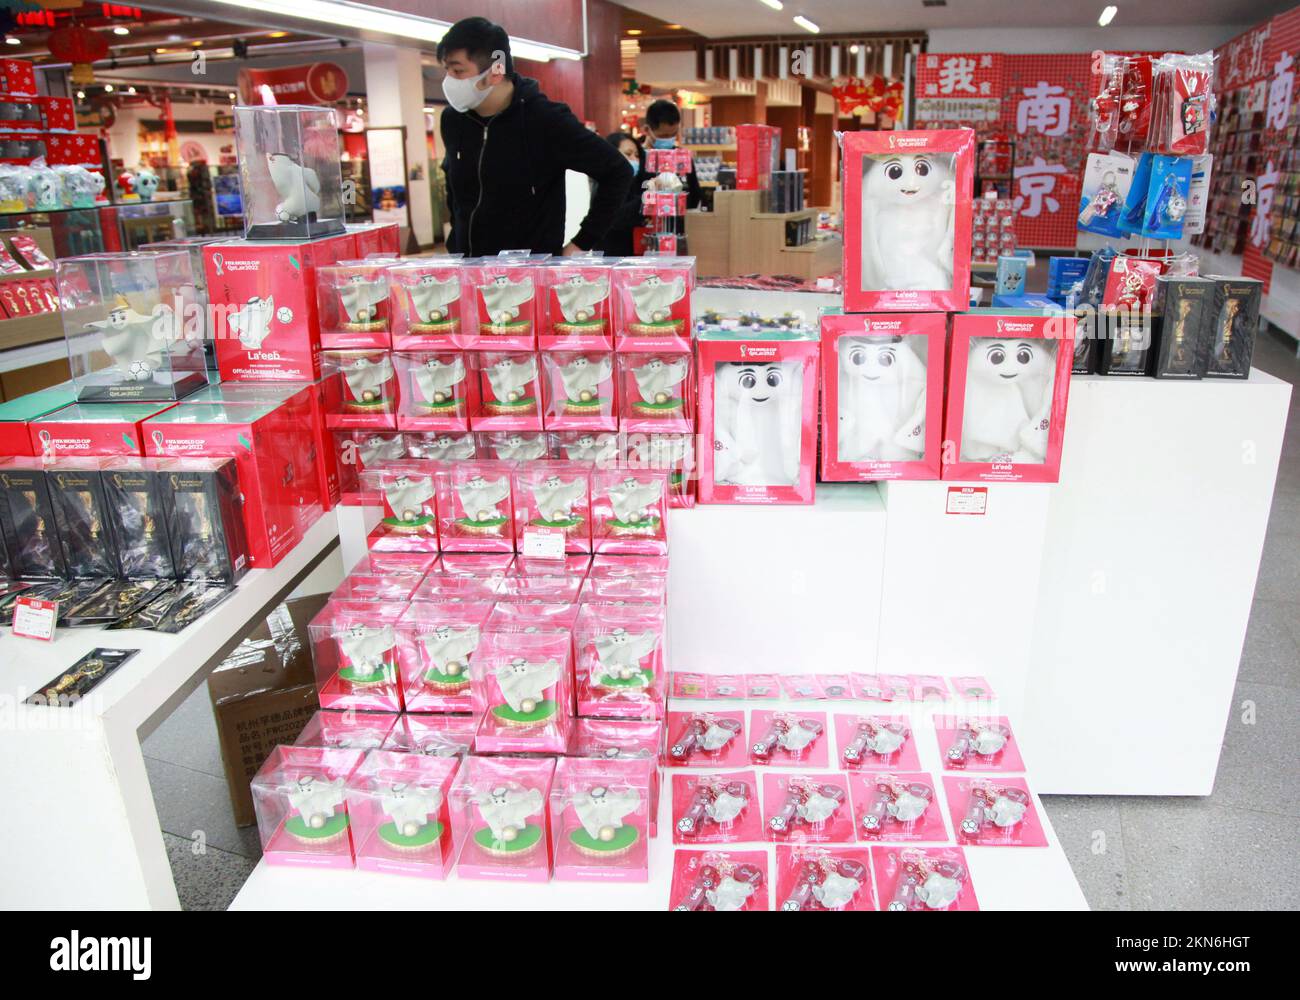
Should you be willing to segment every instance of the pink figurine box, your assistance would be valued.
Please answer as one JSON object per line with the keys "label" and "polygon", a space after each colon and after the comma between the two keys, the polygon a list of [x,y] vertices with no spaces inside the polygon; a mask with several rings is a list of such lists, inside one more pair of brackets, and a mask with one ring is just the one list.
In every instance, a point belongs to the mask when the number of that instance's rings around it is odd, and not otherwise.
{"label": "pink figurine box", "polygon": [[622,439],[625,463],[628,467],[666,470],[669,475],[669,505],[674,508],[691,508],[695,504],[698,467],[695,455],[695,435],[691,433],[657,433],[641,431],[624,433]]}
{"label": "pink figurine box", "polygon": [[542,432],[544,425],[541,380],[537,354],[533,352],[509,352],[484,350],[466,355],[472,363],[472,377],[476,384],[476,404],[471,411],[471,427],[476,431]]}
{"label": "pink figurine box", "polygon": [[567,748],[572,717],[571,642],[567,635],[493,632],[482,636],[470,670],[474,712],[483,716],[476,740],[477,753],[562,753]]}
{"label": "pink figurine box", "polygon": [[843,774],[792,774],[768,772],[763,775],[764,827],[767,838],[779,842],[812,843],[854,843],[854,827],[847,776]]}
{"label": "pink figurine box", "polygon": [[667,695],[666,616],[662,608],[585,604],[580,610],[575,627],[577,709],[580,716],[646,719],[663,717]]}
{"label": "pink figurine box", "polygon": [[[634,759],[654,763],[659,759],[661,746],[664,739],[664,727],[660,721],[577,718],[574,722],[567,754],[571,757],[617,760]],[[657,765],[649,768],[650,782],[649,825],[651,838],[657,836],[657,823],[660,795],[660,773]]]}
{"label": "pink figurine box", "polygon": [[812,331],[782,331],[772,334],[756,330],[705,330],[698,340],[700,428],[700,472],[697,494],[700,503],[813,503],[816,467],[818,338]]}
{"label": "pink figurine box", "polygon": [[592,483],[593,552],[600,555],[666,556],[668,551],[667,522],[668,473],[656,470],[597,469],[593,472]]}
{"label": "pink figurine box", "polygon": [[322,405],[326,427],[333,429],[396,429],[399,389],[398,381],[390,351],[373,350],[321,351],[322,387]]}
{"label": "pink figurine box", "polygon": [[277,746],[251,781],[251,791],[264,860],[269,864],[321,868],[352,868],[354,864],[349,815],[346,798],[347,782],[363,758],[361,751],[295,746]]}
{"label": "pink figurine box", "polygon": [[463,294],[475,312],[476,319],[473,328],[461,333],[464,346],[474,349],[496,351],[534,351],[537,345],[537,280],[539,272],[536,262],[526,257],[501,256],[466,261],[463,266]]}
{"label": "pink figurine box", "polygon": [[1022,482],[1058,482],[1070,382],[1075,324],[1074,316],[1011,313],[995,310],[974,310],[954,317],[949,347],[947,406],[942,479],[951,480]]}
{"label": "pink figurine box", "polygon": [[846,770],[859,770],[890,769],[910,772],[920,768],[919,756],[909,717],[874,714],[835,714],[834,721],[838,754],[838,766]]}
{"label": "pink figurine box", "polygon": [[436,351],[457,350],[474,340],[477,315],[463,288],[464,275],[461,260],[454,256],[439,256],[392,266],[389,270],[391,333],[393,349],[404,351]]}
{"label": "pink figurine box", "polygon": [[369,349],[388,350],[391,346],[389,296],[389,261],[350,260],[316,267],[317,305],[322,349],[328,350]]}
{"label": "pink figurine box", "polygon": [[475,434],[477,454],[478,458],[514,462],[537,461],[555,457],[566,457],[554,454],[546,434],[538,432],[523,432],[511,430],[480,432]]}
{"label": "pink figurine box", "polygon": [[450,872],[463,834],[450,808],[448,795],[461,759],[386,751],[370,752],[347,781],[346,796],[357,869],[431,878],[443,878]]}
{"label": "pink figurine box", "polygon": [[367,538],[368,549],[378,552],[408,552],[437,553],[439,548],[435,476],[427,463],[411,460],[403,460],[383,464],[362,474],[362,487],[379,497],[382,504],[382,516]]}
{"label": "pink figurine box", "polygon": [[554,758],[470,757],[465,760],[451,789],[452,824],[460,824],[464,839],[457,860],[457,875],[463,878],[547,882],[550,877],[552,865],[549,802],[555,767]]}
{"label": "pink figurine box", "polygon": [[398,430],[463,433],[470,429],[470,414],[478,410],[478,380],[471,372],[470,359],[460,351],[425,351],[421,352],[393,352],[392,359],[399,383],[399,400],[396,410],[396,425]]}
{"label": "pink figurine box", "polygon": [[694,911],[706,912],[769,911],[768,851],[696,851],[680,850],[675,852],[673,874],[669,897],[669,910],[681,912]]}
{"label": "pink figurine box", "polygon": [[853,820],[859,840],[949,842],[934,779],[927,773],[861,772],[849,775],[853,807]]}
{"label": "pink figurine box", "polygon": [[403,692],[403,701],[407,712],[469,713],[475,708],[470,689],[470,677],[474,655],[482,639],[483,627],[491,607],[487,602],[452,602],[418,601],[410,604],[397,625],[399,635],[398,670]]}
{"label": "pink figurine box", "polygon": [[611,262],[601,257],[572,257],[542,265],[537,270],[543,314],[538,334],[539,346],[544,350],[579,351],[599,351],[611,349],[613,344],[613,312],[611,290]]}
{"label": "pink figurine box", "polygon": [[964,853],[960,848],[944,847],[921,848],[917,847],[875,846],[871,848],[873,870],[880,910],[890,912],[923,911],[977,911],[979,907]]}
{"label": "pink figurine box", "polygon": [[465,757],[471,752],[479,720],[471,715],[411,714],[402,714],[384,744],[383,750],[437,757]]}
{"label": "pink figurine box", "polygon": [[629,353],[617,355],[619,425],[626,433],[688,434],[694,431],[695,400],[694,395],[694,359],[691,353]]}
{"label": "pink figurine box", "polygon": [[547,430],[614,431],[618,429],[614,356],[611,352],[576,352],[549,350],[541,352],[544,419]]}
{"label": "pink figurine box", "polygon": [[549,558],[562,562],[566,553],[584,554],[591,552],[591,468],[586,463],[562,461],[521,462],[513,471],[512,490],[514,501],[515,533],[521,553],[532,558]]}
{"label": "pink figurine box", "polygon": [[515,552],[515,543],[511,481],[516,464],[502,461],[464,461],[438,467],[433,474],[437,498],[439,538],[443,552]]}
{"label": "pink figurine box", "polygon": [[909,313],[903,314],[827,315],[822,318],[821,380],[822,394],[821,441],[821,478],[826,481],[855,481],[891,479],[936,480],[940,475],[947,318],[942,313]]}
{"label": "pink figurine box", "polygon": [[319,700],[323,708],[369,711],[398,712],[403,708],[398,672],[400,639],[397,624],[408,605],[399,602],[339,601],[330,600],[308,625]]}
{"label": "pink figurine box", "polygon": [[851,313],[891,311],[909,312],[926,311],[951,312],[967,309],[969,300],[975,132],[965,128],[952,130],[846,132],[842,139],[844,247],[844,309]]}
{"label": "pink figurine box", "polygon": [[650,830],[651,784],[655,761],[637,757],[605,759],[565,757],[557,762],[550,800],[555,880],[647,882]]}
{"label": "pink figurine box", "polygon": [[615,346],[618,351],[688,353],[692,350],[692,321],[691,296],[695,283],[695,258],[665,256],[626,258],[611,270],[615,308]]}
{"label": "pink figurine box", "polygon": [[323,709],[313,715],[294,742],[295,746],[317,747],[361,751],[380,749],[388,738],[399,717],[395,714],[383,712],[363,712]]}
{"label": "pink figurine box", "polygon": [[546,435],[552,457],[591,462],[597,468],[614,468],[620,465],[620,434],[613,432],[572,431],[551,431]]}

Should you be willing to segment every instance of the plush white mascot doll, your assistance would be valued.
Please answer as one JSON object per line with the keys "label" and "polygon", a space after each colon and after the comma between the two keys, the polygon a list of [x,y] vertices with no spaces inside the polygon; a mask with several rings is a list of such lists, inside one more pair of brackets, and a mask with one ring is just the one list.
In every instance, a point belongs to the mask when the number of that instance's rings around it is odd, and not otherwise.
{"label": "plush white mascot doll", "polygon": [[1008,461],[1019,463],[1041,463],[1046,460],[1047,442],[1055,376],[1055,343],[1037,337],[1028,339],[984,337],[971,339],[962,427],[960,460],[973,462]]}
{"label": "plush white mascot doll", "polygon": [[954,179],[951,154],[900,154],[864,158],[861,205],[862,223],[862,289],[867,290],[944,290],[952,287],[955,232]]}
{"label": "plush white mascot doll", "polygon": [[802,387],[802,366],[791,362],[756,363],[746,362],[725,362],[717,365],[715,377],[714,422],[714,480],[719,483],[750,486],[792,486],[798,481],[800,448]]}
{"label": "plush white mascot doll", "polygon": [[843,338],[838,345],[839,365],[838,460],[848,462],[917,460],[923,457],[925,448],[926,389],[926,366],[904,338],[890,337]]}

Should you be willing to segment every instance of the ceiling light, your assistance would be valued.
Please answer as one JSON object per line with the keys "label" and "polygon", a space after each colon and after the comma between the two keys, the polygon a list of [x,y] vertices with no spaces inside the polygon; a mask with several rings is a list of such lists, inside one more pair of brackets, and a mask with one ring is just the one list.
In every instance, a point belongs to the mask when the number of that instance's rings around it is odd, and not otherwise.
{"label": "ceiling light", "polygon": [[78,100],[85,100],[86,95],[84,91],[80,90],[76,92],[76,96]]}
{"label": "ceiling light", "polygon": [[855,55],[859,52],[859,47],[856,43],[849,46],[849,53]]}
{"label": "ceiling light", "polygon": [[17,37],[11,36],[6,36],[5,40],[6,44],[11,45],[20,45],[21,41]]}
{"label": "ceiling light", "polygon": [[760,0],[760,2],[772,9],[778,11],[783,10],[784,5],[782,0]]}
{"label": "ceiling light", "polygon": [[113,84],[104,84],[104,91],[107,93],[112,93],[114,89]]}
{"label": "ceiling light", "polygon": [[113,28],[113,34],[121,36],[125,36],[130,34],[129,29],[123,26],[118,26]]}
{"label": "ceiling light", "polygon": [[632,36],[638,36],[642,34],[642,31],[639,29],[628,29],[626,32],[627,35]]}
{"label": "ceiling light", "polygon": [[805,30],[811,33],[820,33],[820,28],[818,25],[802,15],[798,15],[793,18],[794,23],[798,25]]}
{"label": "ceiling light", "polygon": [[137,93],[136,86],[132,85],[128,87],[127,92],[128,95],[134,95]]}
{"label": "ceiling light", "polygon": [[288,33],[287,31],[274,31],[270,32],[268,37],[277,39],[280,38],[287,37]]}
{"label": "ceiling light", "polygon": [[228,95],[229,100],[234,101],[237,99],[237,94],[234,92],[230,92]]}
{"label": "ceiling light", "polygon": [[1108,5],[1102,11],[1098,20],[1098,24],[1103,27],[1108,26],[1114,18],[1117,13],[1117,7],[1114,5]]}
{"label": "ceiling light", "polygon": [[678,24],[668,24],[664,26],[669,30],[682,30],[682,25]]}

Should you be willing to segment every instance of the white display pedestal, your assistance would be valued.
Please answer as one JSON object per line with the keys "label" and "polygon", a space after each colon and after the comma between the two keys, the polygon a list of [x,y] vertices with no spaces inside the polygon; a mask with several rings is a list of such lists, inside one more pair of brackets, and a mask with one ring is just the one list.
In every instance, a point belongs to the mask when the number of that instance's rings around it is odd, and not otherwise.
{"label": "white display pedestal", "polygon": [[[0,859],[0,906],[7,908],[93,909],[180,908],[139,741],[186,698],[253,623],[268,614],[328,553],[337,539],[337,520],[328,514],[317,521],[300,544],[274,569],[249,571],[231,597],[177,636],[150,632],[59,629],[52,643],[14,637],[7,632],[0,639],[0,701],[5,718],[0,727],[0,784],[7,806],[4,851]],[[141,650],[74,707],[53,707],[24,705],[25,699],[96,646]]]}

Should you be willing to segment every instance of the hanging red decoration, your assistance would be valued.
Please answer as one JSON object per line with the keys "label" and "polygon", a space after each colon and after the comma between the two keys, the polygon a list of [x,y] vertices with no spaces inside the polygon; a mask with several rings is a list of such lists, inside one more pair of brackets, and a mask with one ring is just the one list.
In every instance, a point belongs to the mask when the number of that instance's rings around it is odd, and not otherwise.
{"label": "hanging red decoration", "polygon": [[92,63],[107,57],[109,50],[108,42],[99,34],[74,22],[57,28],[48,35],[47,44],[50,52],[56,59],[71,63],[70,79],[74,84],[84,86],[94,82]]}
{"label": "hanging red decoration", "polygon": [[854,77],[838,80],[833,84],[832,92],[838,106],[839,117],[853,117],[867,105],[868,91],[867,83],[863,79]]}

